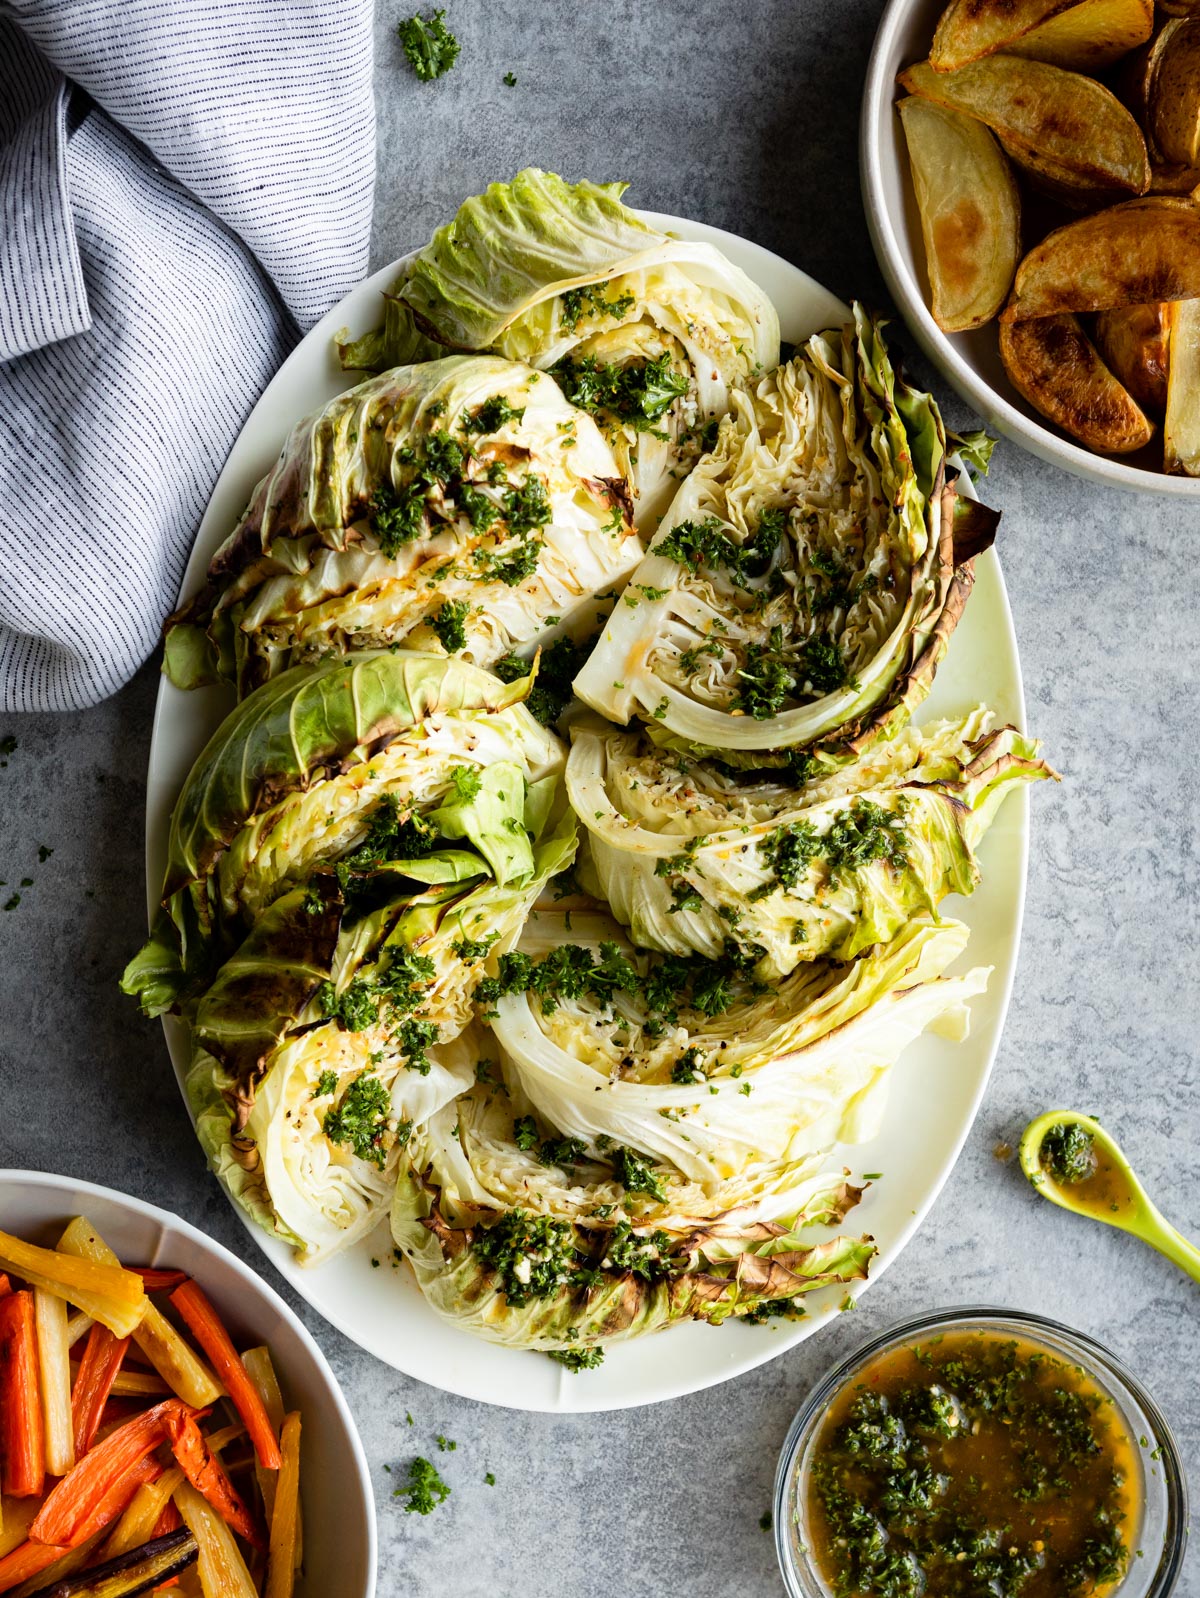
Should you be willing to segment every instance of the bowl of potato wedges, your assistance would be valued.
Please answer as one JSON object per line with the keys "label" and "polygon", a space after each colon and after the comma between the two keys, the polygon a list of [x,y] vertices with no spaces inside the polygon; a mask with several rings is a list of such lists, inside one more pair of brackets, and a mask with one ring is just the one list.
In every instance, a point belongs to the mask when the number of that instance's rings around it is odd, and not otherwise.
{"label": "bowl of potato wedges", "polygon": [[861,136],[862,190],[872,237],[887,284],[920,346],[989,425],[1056,465],[1115,486],[1200,497],[1200,0],[891,0],[880,23],[864,97]]}

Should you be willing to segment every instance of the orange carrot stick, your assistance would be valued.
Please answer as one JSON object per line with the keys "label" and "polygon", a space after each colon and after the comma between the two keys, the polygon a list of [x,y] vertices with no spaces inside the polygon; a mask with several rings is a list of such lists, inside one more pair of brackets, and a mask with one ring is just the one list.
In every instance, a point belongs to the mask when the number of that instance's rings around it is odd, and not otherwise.
{"label": "orange carrot stick", "polygon": [[[0,1560],[0,1594],[5,1593],[40,1575],[72,1551],[71,1547],[50,1545],[30,1540],[21,1544]],[[128,1474],[97,1506],[83,1529],[84,1534],[79,1540],[80,1545],[95,1538],[122,1513],[138,1487],[155,1479],[162,1473],[162,1466],[152,1459],[147,1458],[140,1461]]]}
{"label": "orange carrot stick", "polygon": [[137,1266],[126,1267],[142,1278],[144,1287],[147,1292],[158,1291],[169,1291],[181,1285],[189,1279],[187,1273],[179,1270]]}
{"label": "orange carrot stick", "polygon": [[129,1345],[129,1339],[118,1339],[105,1327],[96,1322],[91,1328],[72,1392],[72,1422],[76,1460],[82,1459],[94,1442],[112,1387]]}
{"label": "orange carrot stick", "polygon": [[266,1469],[279,1470],[281,1458],[278,1440],[264,1405],[212,1304],[194,1281],[189,1280],[171,1293],[171,1301],[209,1358],[231,1401],[245,1424],[260,1463]]}
{"label": "orange carrot stick", "polygon": [[11,1284],[8,1275],[4,1273],[0,1273],[0,1298],[7,1297],[12,1291]]}
{"label": "orange carrot stick", "polygon": [[233,1485],[219,1460],[210,1449],[195,1420],[188,1416],[175,1421],[172,1426],[171,1447],[177,1462],[192,1485],[239,1535],[254,1545],[265,1549],[265,1538],[244,1502]]}
{"label": "orange carrot stick", "polygon": [[178,1416],[195,1414],[177,1399],[169,1399],[133,1418],[101,1440],[50,1493],[30,1529],[30,1540],[61,1546],[75,1547],[89,1535],[89,1520],[111,1494],[118,1492],[131,1479],[135,1484],[121,1502],[122,1509],[137,1485],[135,1468],[167,1438]]}
{"label": "orange carrot stick", "polygon": [[69,1549],[26,1541],[0,1559],[0,1594],[6,1593],[39,1575],[60,1559]]}
{"label": "orange carrot stick", "polygon": [[3,1450],[3,1491],[17,1498],[41,1494],[45,1480],[44,1425],[39,1386],[34,1297],[31,1291],[20,1291],[0,1298],[0,1446]]}

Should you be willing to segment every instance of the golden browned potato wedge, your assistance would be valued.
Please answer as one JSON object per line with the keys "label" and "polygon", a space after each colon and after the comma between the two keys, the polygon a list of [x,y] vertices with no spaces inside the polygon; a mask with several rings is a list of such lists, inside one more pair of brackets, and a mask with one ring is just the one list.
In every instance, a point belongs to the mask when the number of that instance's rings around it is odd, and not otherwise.
{"label": "golden browned potato wedge", "polygon": [[1164,437],[1164,465],[1168,473],[1200,476],[1200,299],[1176,302],[1171,308],[1171,355]]}
{"label": "golden browned potato wedge", "polygon": [[1017,270],[1013,293],[1001,317],[1008,322],[1052,316],[1064,311],[1084,312],[1200,297],[1200,207],[1187,200],[1162,195],[1134,200],[1076,220],[1051,233],[1025,256]]}
{"label": "golden browned potato wedge", "polygon": [[1190,196],[1195,200],[1200,200],[1196,192],[1200,187],[1200,167],[1156,166],[1152,168],[1151,184],[1149,194],[1156,195]]}
{"label": "golden browned potato wedge", "polygon": [[1158,53],[1149,87],[1148,130],[1157,154],[1168,164],[1191,168],[1200,163],[1200,15],[1174,21],[1163,30],[1168,40]]}
{"label": "golden browned potato wedge", "polygon": [[1066,67],[1093,71],[1108,66],[1150,38],[1153,27],[1154,0],[951,0],[935,32],[930,59],[936,71],[952,71],[999,51],[1025,55]]}
{"label": "golden browned potato wedge", "polygon": [[1125,454],[1145,446],[1153,435],[1153,426],[1107,367],[1075,316],[1066,314],[1000,326],[1000,350],[1004,367],[1014,387],[1043,415],[1093,450],[1105,454]]}
{"label": "golden browned potato wedge", "polygon": [[984,123],[918,97],[908,97],[898,107],[905,133],[925,247],[933,317],[942,331],[955,332],[975,328],[993,319],[1005,303],[1020,255],[1019,196],[1009,162]]}
{"label": "golden browned potato wedge", "polygon": [[1185,16],[1200,12],[1200,0],[1158,0],[1159,9],[1168,15],[1177,16]]}
{"label": "golden browned potato wedge", "polygon": [[1101,312],[1096,319],[1095,340],[1103,359],[1142,409],[1161,418],[1167,406],[1168,363],[1171,308],[1163,303],[1127,307]]}
{"label": "golden browned potato wedge", "polygon": [[900,84],[912,93],[975,117],[990,126],[1011,158],[1062,193],[1111,199],[1144,193],[1150,182],[1150,170],[1144,138],[1134,117],[1107,88],[1087,77],[1044,63],[1000,53],[953,72],[936,72],[928,61],[911,66],[899,75]]}

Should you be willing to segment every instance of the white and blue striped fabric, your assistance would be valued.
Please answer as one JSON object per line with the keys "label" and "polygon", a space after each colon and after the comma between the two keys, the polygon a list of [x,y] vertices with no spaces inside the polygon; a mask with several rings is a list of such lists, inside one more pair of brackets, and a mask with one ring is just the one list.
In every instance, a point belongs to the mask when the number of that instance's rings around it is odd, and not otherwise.
{"label": "white and blue striped fabric", "polygon": [[361,278],[367,266],[373,193],[372,0],[0,0],[0,710],[83,708],[114,692],[150,654],[178,590],[192,540],[216,476],[254,401],[299,334]]}

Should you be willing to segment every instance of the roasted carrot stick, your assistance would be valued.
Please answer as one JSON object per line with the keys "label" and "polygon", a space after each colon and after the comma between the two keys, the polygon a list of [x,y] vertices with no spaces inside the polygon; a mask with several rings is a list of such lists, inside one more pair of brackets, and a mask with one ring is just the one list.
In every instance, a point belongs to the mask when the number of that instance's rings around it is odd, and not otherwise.
{"label": "roasted carrot stick", "polygon": [[292,1598],[294,1590],[299,1501],[299,1460],[301,1421],[298,1411],[285,1416],[281,1433],[281,1463],[270,1530],[270,1547],[265,1598]]}
{"label": "roasted carrot stick", "polygon": [[171,1301],[208,1357],[234,1405],[245,1424],[260,1463],[267,1469],[279,1470],[280,1452],[278,1441],[264,1405],[212,1304],[194,1281],[189,1280],[171,1293]]}
{"label": "roasted carrot stick", "polygon": [[[195,1413],[175,1399],[170,1399],[134,1417],[95,1445],[51,1491],[30,1530],[30,1540],[73,1548],[89,1534],[89,1519],[106,1498],[135,1476],[135,1468],[167,1438],[177,1417]],[[121,1509],[132,1494],[133,1488],[121,1501]]]}
{"label": "roasted carrot stick", "polygon": [[177,1462],[191,1484],[238,1534],[255,1546],[264,1547],[263,1534],[216,1456],[211,1450],[194,1419],[186,1417],[173,1422],[171,1447]]}
{"label": "roasted carrot stick", "polygon": [[8,1275],[4,1273],[0,1273],[0,1298],[8,1296],[12,1291],[11,1284]]}
{"label": "roasted carrot stick", "polygon": [[39,1389],[34,1297],[31,1291],[20,1291],[0,1299],[0,1443],[3,1449],[3,1488],[8,1495],[19,1498],[41,1494],[45,1471],[44,1425]]}
{"label": "roasted carrot stick", "polygon": [[0,1594],[6,1593],[46,1571],[69,1550],[59,1547],[26,1541],[0,1559]]}
{"label": "roasted carrot stick", "polygon": [[126,1267],[141,1277],[146,1291],[169,1291],[181,1285],[189,1279],[187,1273],[179,1270],[137,1266]]}
{"label": "roasted carrot stick", "polygon": [[108,1398],[129,1345],[129,1339],[118,1339],[104,1326],[95,1323],[90,1331],[73,1389],[71,1406],[75,1457],[81,1460],[94,1442]]}

